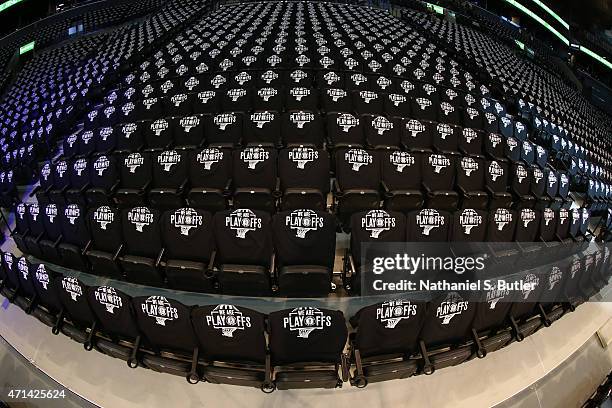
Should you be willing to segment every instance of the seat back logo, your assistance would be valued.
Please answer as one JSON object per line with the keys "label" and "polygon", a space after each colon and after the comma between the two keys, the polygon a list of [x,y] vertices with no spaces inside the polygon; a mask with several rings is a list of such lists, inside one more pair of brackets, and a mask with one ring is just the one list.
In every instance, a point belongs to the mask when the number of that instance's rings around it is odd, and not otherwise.
{"label": "seat back logo", "polygon": [[393,300],[382,303],[376,310],[376,317],[383,325],[384,323],[386,329],[394,329],[401,320],[408,319],[417,314],[417,305],[405,300]]}
{"label": "seat back logo", "polygon": [[121,297],[116,292],[115,288],[108,286],[100,286],[95,290],[94,294],[95,300],[105,307],[107,312],[114,315],[114,309],[119,309],[123,306]]}
{"label": "seat back logo", "polygon": [[262,219],[255,214],[251,209],[238,209],[231,212],[225,219],[225,225],[236,232],[236,237],[242,239],[246,239],[246,234],[250,231],[254,231],[262,228]]}
{"label": "seat back logo", "polygon": [[283,318],[283,327],[292,331],[298,331],[297,338],[308,338],[311,333],[316,330],[322,330],[326,327],[330,327],[332,323],[331,316],[324,314],[320,309],[312,307],[300,307],[292,310],[289,315]]}
{"label": "seat back logo", "polygon": [[244,315],[236,306],[227,304],[219,304],[209,313],[211,314],[205,316],[205,320],[207,325],[212,327],[217,330],[221,330],[222,337],[233,337],[234,332],[237,330],[244,330],[252,325],[250,317]]}
{"label": "seat back logo", "polygon": [[192,208],[181,208],[174,211],[174,213],[170,215],[170,222],[175,228],[180,229],[181,236],[182,235],[188,236],[191,229],[199,227],[203,225],[203,216],[198,214],[197,211]]}
{"label": "seat back logo", "polygon": [[143,312],[150,317],[155,318],[157,325],[166,326],[166,322],[175,320],[179,318],[178,313],[178,309],[172,306],[165,296],[149,296],[141,306]]}

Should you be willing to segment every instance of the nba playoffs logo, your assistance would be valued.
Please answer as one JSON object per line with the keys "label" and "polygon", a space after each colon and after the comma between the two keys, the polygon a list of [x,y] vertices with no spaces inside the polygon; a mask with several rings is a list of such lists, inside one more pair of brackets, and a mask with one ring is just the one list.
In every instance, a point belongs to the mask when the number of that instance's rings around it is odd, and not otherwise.
{"label": "nba playoffs logo", "polygon": [[397,171],[401,173],[407,167],[409,167],[415,164],[415,158],[410,153],[406,152],[398,151],[394,151],[389,157],[390,163],[395,166]]}
{"label": "nba playoffs logo", "polygon": [[461,160],[461,166],[466,176],[468,177],[470,176],[472,172],[477,171],[479,168],[478,162],[477,162],[471,157],[463,157]]}
{"label": "nba playoffs logo", "polygon": [[73,225],[78,217],[80,217],[80,208],[75,204],[70,204],[65,208],[64,213],[65,217],[68,219],[70,224]]}
{"label": "nba playoffs logo", "polygon": [[135,152],[136,153],[130,153],[124,160],[124,165],[129,168],[130,172],[131,173],[135,173],[136,169],[142,165],[143,163],[144,165],[144,160],[143,156],[139,153]]}
{"label": "nba playoffs logo", "polygon": [[504,173],[503,169],[499,164],[497,161],[492,161],[489,166],[488,169],[489,173],[491,177],[492,181],[496,181],[498,177],[503,177]]}
{"label": "nba playoffs logo", "polygon": [[543,216],[545,223],[546,227],[547,226],[551,223],[550,222],[554,220],[555,216],[554,210],[553,210],[550,208],[545,208],[543,211]]}
{"label": "nba playoffs logo", "polygon": [[68,166],[66,161],[61,161],[56,164],[56,171],[61,179],[62,178],[63,178]]}
{"label": "nba playoffs logo", "polygon": [[441,137],[442,140],[446,140],[446,138],[454,133],[453,129],[449,124],[439,123],[436,128],[438,133]]}
{"label": "nba playoffs logo", "polygon": [[508,209],[504,208],[499,208],[495,210],[494,217],[494,221],[497,227],[497,231],[503,231],[505,226],[512,223],[513,219],[513,215]]}
{"label": "nba playoffs logo", "polygon": [[360,91],[359,94],[362,100],[367,104],[371,103],[369,102],[371,101],[378,98],[378,94],[372,91]]}
{"label": "nba playoffs logo", "polygon": [[122,308],[122,300],[120,296],[118,296],[116,291],[113,287],[105,286],[101,286],[96,289],[94,293],[95,298],[97,302],[106,307],[108,313],[114,314],[114,308]]}
{"label": "nba playoffs logo", "polygon": [[338,100],[347,96],[347,94],[345,90],[334,88],[330,88],[332,89],[327,89],[326,94],[334,101],[332,102],[337,102]]}
{"label": "nba playoffs logo", "polygon": [[527,299],[529,295],[532,291],[539,283],[539,279],[536,275],[532,274],[527,274],[524,280],[525,284],[523,290],[522,289],[523,299],[526,300]]}
{"label": "nba playoffs logo", "polygon": [[233,101],[231,102],[236,102],[247,94],[246,90],[241,88],[235,88],[237,89],[232,89],[227,92],[228,97]]}
{"label": "nba playoffs logo", "polygon": [[77,298],[83,294],[82,289],[77,279],[73,277],[64,277],[62,280],[62,287],[70,296],[72,300],[76,302]]}
{"label": "nba playoffs logo", "polygon": [[295,163],[298,169],[305,169],[306,164],[315,160],[319,158],[319,152],[313,148],[307,147],[296,147],[289,150],[288,155],[289,159]]}
{"label": "nba playoffs logo", "polygon": [[154,216],[147,207],[135,207],[128,212],[127,217],[128,221],[135,225],[137,232],[143,232],[143,227],[152,224],[154,219]]}
{"label": "nba playoffs logo", "polygon": [[300,307],[292,310],[287,317],[283,317],[283,328],[298,332],[298,338],[308,338],[311,333],[315,330],[322,330],[326,327],[330,327],[332,323],[331,316],[326,315],[317,308],[311,307]]}
{"label": "nba playoffs logo", "polygon": [[123,132],[125,138],[128,139],[129,139],[132,134],[137,130],[137,125],[134,123],[127,123],[122,126],[122,134]]}
{"label": "nba playoffs logo", "polygon": [[434,172],[438,174],[442,171],[441,170],[450,166],[450,159],[443,155],[437,154],[431,154],[428,159],[430,166],[434,168]]}
{"label": "nba playoffs logo", "polygon": [[171,321],[179,318],[177,308],[174,308],[166,298],[162,296],[149,296],[141,306],[142,307],[142,311],[150,317],[155,318],[157,325],[166,326],[166,321]]}
{"label": "nba playoffs logo", "polygon": [[37,203],[33,203],[28,206],[29,212],[32,217],[33,220],[36,221],[39,213],[39,207]]}
{"label": "nba playoffs logo", "polygon": [[409,301],[399,300],[392,300],[381,304],[376,310],[376,318],[388,329],[394,329],[401,320],[408,319],[411,317],[416,315],[417,311],[417,305],[413,304]]}
{"label": "nba playoffs logo", "polygon": [[551,170],[548,174],[548,184],[549,188],[552,188],[558,181],[558,180],[554,172],[552,171]]}
{"label": "nba playoffs logo", "polygon": [[350,131],[351,128],[359,125],[359,119],[352,115],[353,114],[346,113],[342,113],[337,117],[336,122],[338,126],[342,128],[342,131],[346,133]]}
{"label": "nba playoffs logo", "polygon": [[54,223],[54,220],[57,215],[57,208],[56,204],[48,204],[45,208],[45,214],[46,214],[48,218],[50,223]]}
{"label": "nba playoffs logo", "polygon": [[18,214],[19,219],[23,220],[25,215],[26,207],[24,203],[19,203],[17,206],[16,210],[17,216]]}
{"label": "nba playoffs logo", "polygon": [[437,308],[436,312],[436,316],[441,320],[441,325],[448,325],[453,317],[459,315],[463,312],[468,309],[468,302],[464,300],[457,292],[450,292],[446,297],[440,304]]}
{"label": "nba playoffs logo", "polygon": [[270,122],[274,120],[276,116],[272,113],[268,111],[263,111],[265,112],[256,112],[252,114],[251,115],[251,121],[255,123],[257,128],[262,129],[265,124]]}
{"label": "nba playoffs logo", "polygon": [[196,116],[188,116],[180,119],[179,124],[184,130],[187,134],[188,133],[190,132],[192,128],[196,127],[200,124],[200,120],[201,119]]}
{"label": "nba playoffs logo", "polygon": [[27,261],[24,257],[22,257],[18,259],[17,268],[22,275],[24,280],[27,281],[29,276],[29,267]]}
{"label": "nba playoffs logo", "polygon": [[445,220],[443,216],[439,214],[438,210],[432,209],[422,209],[416,216],[416,222],[419,228],[422,228],[422,235],[430,236],[430,231],[441,226],[445,224]]}
{"label": "nba playoffs logo", "polygon": [[313,113],[309,112],[300,111],[296,112],[292,112],[289,116],[290,121],[296,125],[298,129],[303,129],[305,124],[312,122],[315,118]]}
{"label": "nba playoffs logo", "polygon": [[535,220],[536,215],[534,210],[525,208],[521,210],[520,217],[521,221],[523,222],[523,226],[526,228],[531,221]]}
{"label": "nba playoffs logo", "polygon": [[540,169],[536,167],[533,169],[533,173],[534,181],[536,184],[538,183],[543,179],[544,175],[541,169]]}
{"label": "nba playoffs logo", "polygon": [[170,151],[165,151],[160,154],[157,159],[159,165],[163,166],[164,172],[169,172],[174,165],[178,164],[181,160],[181,156],[174,150],[168,150]]}
{"label": "nba playoffs logo", "polygon": [[35,275],[36,278],[41,285],[46,291],[50,280],[44,264],[40,264],[37,268]]}
{"label": "nba playoffs logo", "polygon": [[213,120],[215,124],[221,131],[225,131],[227,126],[228,126],[235,123],[237,119],[235,114],[231,113],[223,113],[215,116]]}
{"label": "nba playoffs logo", "polygon": [[398,94],[389,94],[388,97],[395,107],[397,107],[402,103],[406,102],[406,100],[407,100],[405,96]]}
{"label": "nba playoffs logo", "polygon": [[464,209],[461,214],[459,220],[460,224],[463,228],[466,235],[471,235],[471,230],[475,227],[479,227],[483,221],[482,216],[478,214],[475,210],[471,209]]}
{"label": "nba playoffs logo", "polygon": [[164,119],[158,119],[152,123],[151,126],[151,130],[153,131],[156,136],[160,136],[162,132],[169,128],[168,127],[168,122]]}
{"label": "nba playoffs logo", "polygon": [[45,163],[41,169],[40,173],[43,180],[47,181],[51,173],[51,167],[49,163]]}
{"label": "nba playoffs logo", "polygon": [[190,230],[203,225],[203,216],[199,215],[193,208],[182,208],[176,210],[170,217],[170,223],[176,228],[180,229],[182,235],[188,236]]}
{"label": "nba playoffs logo", "polygon": [[557,283],[561,281],[562,277],[562,272],[560,268],[556,266],[553,266],[550,273],[549,278],[549,286],[548,290],[552,290]]}
{"label": "nba playoffs logo", "polygon": [[205,104],[216,95],[215,91],[209,90],[207,91],[202,91],[197,94],[197,96],[202,104]]}
{"label": "nba playoffs logo", "polygon": [[526,177],[527,179],[528,174],[526,169],[525,168],[525,167],[519,165],[519,166],[516,167],[516,174],[518,181],[519,184],[521,184]]}
{"label": "nba playoffs logo", "polygon": [[490,133],[489,136],[489,141],[494,149],[495,148],[502,142],[502,139],[500,135],[495,133]]}
{"label": "nba playoffs logo", "polygon": [[563,225],[568,220],[569,216],[569,211],[566,209],[560,209],[559,212],[559,224]]}
{"label": "nba playoffs logo", "polygon": [[470,128],[464,128],[463,133],[464,138],[466,142],[466,143],[470,144],[477,136],[477,135],[476,131]]}
{"label": "nba playoffs logo", "polygon": [[303,98],[309,96],[311,91],[307,88],[301,87],[295,87],[290,90],[290,95],[294,97],[297,101],[302,101]]}
{"label": "nba playoffs logo", "polygon": [[395,227],[396,221],[395,217],[391,217],[386,211],[382,210],[369,210],[362,219],[361,226],[366,230],[370,232],[370,237],[377,239],[383,231],[389,231],[390,229]]}
{"label": "nba playoffs logo", "polygon": [[385,131],[389,131],[389,130],[393,129],[393,123],[383,116],[378,116],[374,119],[373,119],[371,123],[373,128],[377,131],[378,135],[383,135]]}
{"label": "nba playoffs logo", "polygon": [[345,159],[352,167],[352,171],[360,171],[361,166],[367,166],[373,162],[373,157],[366,151],[362,149],[349,149],[345,154]]}
{"label": "nba playoffs logo", "polygon": [[236,306],[227,304],[221,304],[216,306],[210,314],[205,317],[206,324],[213,327],[215,329],[220,330],[223,337],[233,337],[234,332],[237,330],[244,330],[251,327],[251,322],[250,317],[244,315]]}
{"label": "nba playoffs logo", "polygon": [[340,77],[334,72],[327,72],[323,77],[323,79],[328,83],[326,84],[331,85],[335,82],[336,82],[340,80]]}
{"label": "nba playoffs logo", "polygon": [[424,125],[420,122],[416,120],[412,119],[406,123],[406,129],[410,132],[412,137],[417,137],[419,133],[423,133],[426,129]]}
{"label": "nba playoffs logo", "polygon": [[509,295],[510,291],[507,289],[503,290],[499,288],[497,284],[495,283],[493,288],[487,291],[486,296],[486,302],[489,303],[489,309],[494,310],[497,303],[505,297]]}
{"label": "nba playoffs logo", "polygon": [[275,96],[279,93],[276,89],[267,87],[268,88],[265,88],[259,89],[257,93],[259,97],[260,97],[265,101],[263,102],[267,102],[271,99],[270,98]]}
{"label": "nba playoffs logo", "polygon": [[109,206],[102,206],[94,211],[93,217],[94,221],[98,222],[102,230],[106,230],[107,224],[114,222],[114,213]]}
{"label": "nba playoffs logo", "polygon": [[248,164],[248,169],[255,169],[258,164],[269,159],[270,153],[266,150],[260,147],[248,147],[241,151],[240,156],[241,160]]}
{"label": "nba playoffs logo", "polygon": [[213,164],[218,162],[223,159],[223,152],[217,148],[208,148],[202,150],[197,154],[196,158],[197,162],[204,165],[205,170],[210,170],[212,165]]}
{"label": "nba playoffs logo", "polygon": [[233,211],[226,217],[225,221],[226,227],[230,227],[231,229],[236,231],[236,238],[246,239],[246,234],[250,231],[254,231],[261,228],[262,224],[262,219],[255,214],[251,209],[238,209]]}
{"label": "nba playoffs logo", "polygon": [[286,226],[296,231],[296,237],[301,238],[306,238],[306,234],[310,231],[315,231],[323,227],[323,217],[317,215],[315,211],[307,209],[302,210],[293,210],[286,218]]}

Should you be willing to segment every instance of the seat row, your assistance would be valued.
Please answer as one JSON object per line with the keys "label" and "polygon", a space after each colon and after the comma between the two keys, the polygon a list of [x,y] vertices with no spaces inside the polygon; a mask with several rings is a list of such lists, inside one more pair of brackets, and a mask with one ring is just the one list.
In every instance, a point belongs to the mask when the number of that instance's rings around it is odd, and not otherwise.
{"label": "seat row", "polygon": [[579,257],[562,267],[552,265],[539,272],[512,277],[528,281],[532,286],[514,294],[493,288],[471,297],[463,292],[441,292],[428,299],[419,297],[391,300],[365,307],[349,320],[352,327],[350,337],[343,312],[310,306],[274,311],[267,315],[237,304],[215,304],[203,306],[187,306],[163,295],[133,297],[112,286],[87,286],[75,277],[59,274],[43,264],[30,263],[9,253],[1,253],[0,273],[2,294],[52,328],[54,334],[62,333],[83,344],[86,350],[95,349],[112,357],[124,359],[132,369],[141,366],[157,371],[186,377],[191,384],[201,381],[258,387],[267,392],[275,389],[304,388],[335,388],[347,381],[361,388],[369,383],[421,374],[431,374],[437,369],[459,364],[475,357],[481,358],[550,324],[605,287],[610,275],[609,253],[605,248]]}
{"label": "seat row", "polygon": [[[105,206],[95,207],[87,211],[74,203],[64,207],[49,203],[42,214],[33,214],[38,207],[31,203],[27,209],[21,204],[17,209],[17,225],[13,238],[23,252],[54,263],[104,276],[109,276],[139,283],[191,291],[211,292],[219,290],[231,294],[270,295],[273,289],[283,296],[326,296],[331,290],[335,259],[337,225],[335,217],[330,213],[306,209],[279,212],[272,217],[264,211],[245,209],[220,211],[213,215],[205,211],[192,208],[181,208],[162,212],[144,206],[121,210]],[[525,208],[517,212],[502,207],[490,212],[473,209],[459,210],[452,214],[443,210],[425,209],[404,214],[395,211],[373,210],[355,213],[351,219],[351,245],[346,255],[343,272],[357,279],[359,270],[370,274],[370,265],[361,265],[361,245],[367,242],[517,242],[540,243],[580,240],[588,233],[589,215],[587,209],[559,210],[545,209],[541,211]],[[358,269],[349,272],[349,266]]]}

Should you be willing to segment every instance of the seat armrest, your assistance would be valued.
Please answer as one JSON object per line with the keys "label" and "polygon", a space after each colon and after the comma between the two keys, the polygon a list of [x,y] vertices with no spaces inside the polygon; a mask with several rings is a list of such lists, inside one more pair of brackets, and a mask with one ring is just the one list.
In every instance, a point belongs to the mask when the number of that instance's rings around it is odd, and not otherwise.
{"label": "seat armrest", "polygon": [[91,238],[86,244],[82,251],[81,250],[81,255],[84,256],[88,251],[91,246],[92,242]]}
{"label": "seat armrest", "polygon": [[342,195],[342,192],[338,182],[337,178],[334,178],[332,188],[335,195],[340,196]]}
{"label": "seat armrest", "polygon": [[56,249],[59,245],[62,240],[63,236],[64,235],[60,235],[53,244],[53,248],[55,248]]}
{"label": "seat armrest", "polygon": [[229,178],[224,188],[223,189],[223,194],[226,196],[230,196],[231,194],[231,188],[233,183],[233,179],[231,178]]}
{"label": "seat armrest", "polygon": [[161,264],[165,250],[165,249],[166,248],[162,247],[157,257],[156,256],[155,267],[159,267],[160,263]]}
{"label": "seat armrest", "polygon": [[90,182],[87,182],[83,187],[79,189],[79,194],[83,194],[87,189],[91,187],[91,186]]}
{"label": "seat armrest", "polygon": [[113,261],[115,261],[119,258],[121,253],[123,249],[123,244],[120,244],[120,245],[115,252],[112,258]]}
{"label": "seat armrest", "polygon": [[387,195],[390,193],[390,190],[388,186],[384,180],[381,180],[380,183],[382,189],[384,194]]}
{"label": "seat armrest", "polygon": [[432,190],[423,180],[422,185],[428,195],[431,195],[432,191]]}

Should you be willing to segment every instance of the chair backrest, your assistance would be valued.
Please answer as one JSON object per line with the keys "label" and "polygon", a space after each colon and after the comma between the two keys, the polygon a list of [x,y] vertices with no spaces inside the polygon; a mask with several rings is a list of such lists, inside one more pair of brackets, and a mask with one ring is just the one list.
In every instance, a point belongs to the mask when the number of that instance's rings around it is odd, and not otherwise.
{"label": "chair backrest", "polygon": [[192,151],[190,156],[189,173],[190,182],[192,187],[204,187],[221,189],[226,186],[227,180],[231,178],[232,170],[232,156],[231,151],[215,148],[206,148],[202,149],[197,149]]}
{"label": "chair backrest", "polygon": [[264,265],[268,267],[273,250],[270,216],[267,212],[247,209],[237,209],[232,211],[228,210],[215,213],[213,218],[215,242],[217,250],[217,258],[220,263],[256,265]]}
{"label": "chair backrest", "polygon": [[151,180],[152,166],[150,155],[148,152],[132,152],[123,155],[120,163],[121,183],[122,187],[127,188],[141,189],[145,186],[147,182]]}
{"label": "chair backrest", "polygon": [[250,146],[235,152],[233,159],[233,179],[235,187],[254,187],[267,188],[273,191],[276,185],[277,171],[276,149]]}
{"label": "chair backrest", "polygon": [[156,257],[160,251],[162,247],[160,228],[160,214],[158,210],[142,206],[123,210],[121,218],[122,229],[125,245],[125,253],[133,255],[148,257]]}
{"label": "chair backrest", "polygon": [[46,237],[52,240],[57,239],[61,234],[61,225],[60,216],[63,210],[60,205],[53,203],[49,203],[44,207],[43,222]]}
{"label": "chair backrest", "polygon": [[459,241],[464,242],[468,241],[473,242],[483,242],[486,236],[487,218],[487,212],[482,210],[474,209],[463,209],[455,212],[453,216],[453,228],[451,234],[451,239],[454,241]]}
{"label": "chair backrest", "polygon": [[119,175],[117,168],[117,161],[115,155],[105,155],[103,154],[98,156],[92,156],[89,163],[91,168],[89,172],[90,182],[92,186],[98,188],[109,189],[118,181]]}
{"label": "chair backrest", "polygon": [[39,302],[51,312],[56,314],[62,308],[56,278],[57,274],[44,264],[31,263],[30,266],[30,273],[35,291],[38,294]]}
{"label": "chair backrest", "polygon": [[133,298],[134,309],[140,332],[144,334],[150,345],[158,349],[162,350],[166,349],[187,352],[191,352],[197,345],[196,339],[191,322],[191,313],[192,307],[184,305],[178,301],[161,296],[142,296]]}
{"label": "chair backrest", "polygon": [[505,208],[497,208],[497,209],[490,211],[488,217],[488,224],[487,228],[486,241],[491,242],[511,242],[514,238],[517,221],[517,217],[515,211]]}
{"label": "chair backrest", "polygon": [[265,321],[265,316],[254,310],[229,304],[220,304],[195,307],[191,314],[191,319],[201,352],[206,359],[211,360],[246,363],[251,362],[261,364],[265,362],[266,354]]}
{"label": "chair backrest", "polygon": [[64,207],[62,212],[59,216],[60,223],[63,237],[63,241],[77,246],[84,247],[90,239],[90,235],[87,224],[87,219],[85,209],[77,204],[69,204]]}
{"label": "chair backrest", "polygon": [[214,249],[213,228],[212,218],[211,214],[203,210],[191,208],[181,208],[174,210],[169,210],[163,213],[161,220],[161,231],[165,250],[165,254],[168,259],[175,259],[201,261],[208,261]]}
{"label": "chair backrest", "polygon": [[441,190],[452,190],[454,185],[455,177],[455,168],[453,156],[436,153],[430,153],[424,155],[422,163],[423,167],[423,181],[432,191]]}
{"label": "chair backrest", "polygon": [[334,216],[326,212],[307,209],[300,209],[296,210],[280,212],[273,216],[272,226],[276,250],[277,267],[292,265],[318,265],[333,268],[335,255],[336,233],[336,220]]}
{"label": "chair backrest", "polygon": [[315,148],[302,146],[288,148],[281,150],[278,159],[278,166],[281,189],[292,188],[314,188],[318,189],[324,194],[329,192],[329,185],[330,157],[326,150]]}
{"label": "chair backrest", "polygon": [[336,178],[341,190],[354,189],[378,189],[380,182],[380,170],[376,152],[372,150],[366,150],[358,148],[352,148],[348,149],[337,149],[335,157],[335,162]]}
{"label": "chair backrest", "polygon": [[422,154],[399,151],[386,151],[380,154],[382,179],[391,191],[398,190],[420,190],[422,181]]}
{"label": "chair backrest", "polygon": [[88,213],[87,217],[92,239],[93,249],[109,252],[111,253],[117,250],[119,246],[123,242],[122,227],[121,223],[120,212],[115,208],[104,205],[96,208],[91,208]]}
{"label": "chair backrest", "polygon": [[370,210],[353,214],[351,218],[351,251],[356,264],[361,264],[361,244],[365,242],[404,242],[406,238],[406,218],[402,213],[383,210]]}
{"label": "chair backrest", "polygon": [[427,317],[420,333],[420,338],[425,342],[427,346],[438,346],[459,343],[465,340],[469,335],[476,308],[476,303],[468,300],[466,294],[457,292],[447,292],[439,295],[427,305]]}
{"label": "chair backrest", "polygon": [[535,241],[536,237],[539,227],[541,214],[534,210],[529,208],[522,208],[518,213],[516,231],[515,236],[515,240],[519,242],[531,242]]}
{"label": "chair backrest", "polygon": [[87,290],[87,286],[82,283],[79,279],[69,276],[62,276],[60,275],[55,278],[59,299],[69,317],[76,325],[85,326],[90,326],[95,320],[95,316],[89,305],[86,294]]}
{"label": "chair backrest", "polygon": [[457,185],[468,191],[482,191],[484,188],[484,179],[485,171],[483,159],[477,157],[465,156],[457,160]]}
{"label": "chair backrest", "polygon": [[341,358],[341,354],[345,346],[348,332],[343,314],[339,311],[323,309],[312,307],[299,307],[273,312],[269,316],[270,338],[269,342],[272,364],[279,365],[304,362],[339,363]]}
{"label": "chair backrest", "polygon": [[166,150],[164,151],[156,152],[153,154],[152,165],[153,187],[160,188],[178,188],[187,178],[188,163],[187,154],[184,150]]}
{"label": "chair backrest", "polygon": [[350,321],[356,325],[355,344],[362,357],[377,356],[398,353],[410,355],[418,348],[418,337],[426,315],[426,303],[416,302],[408,300],[396,299],[365,307],[359,311]]}
{"label": "chair backrest", "polygon": [[92,286],[87,289],[87,298],[90,306],[97,319],[100,324],[100,330],[104,333],[126,339],[133,340],[139,335],[135,314],[130,296],[111,286]]}

